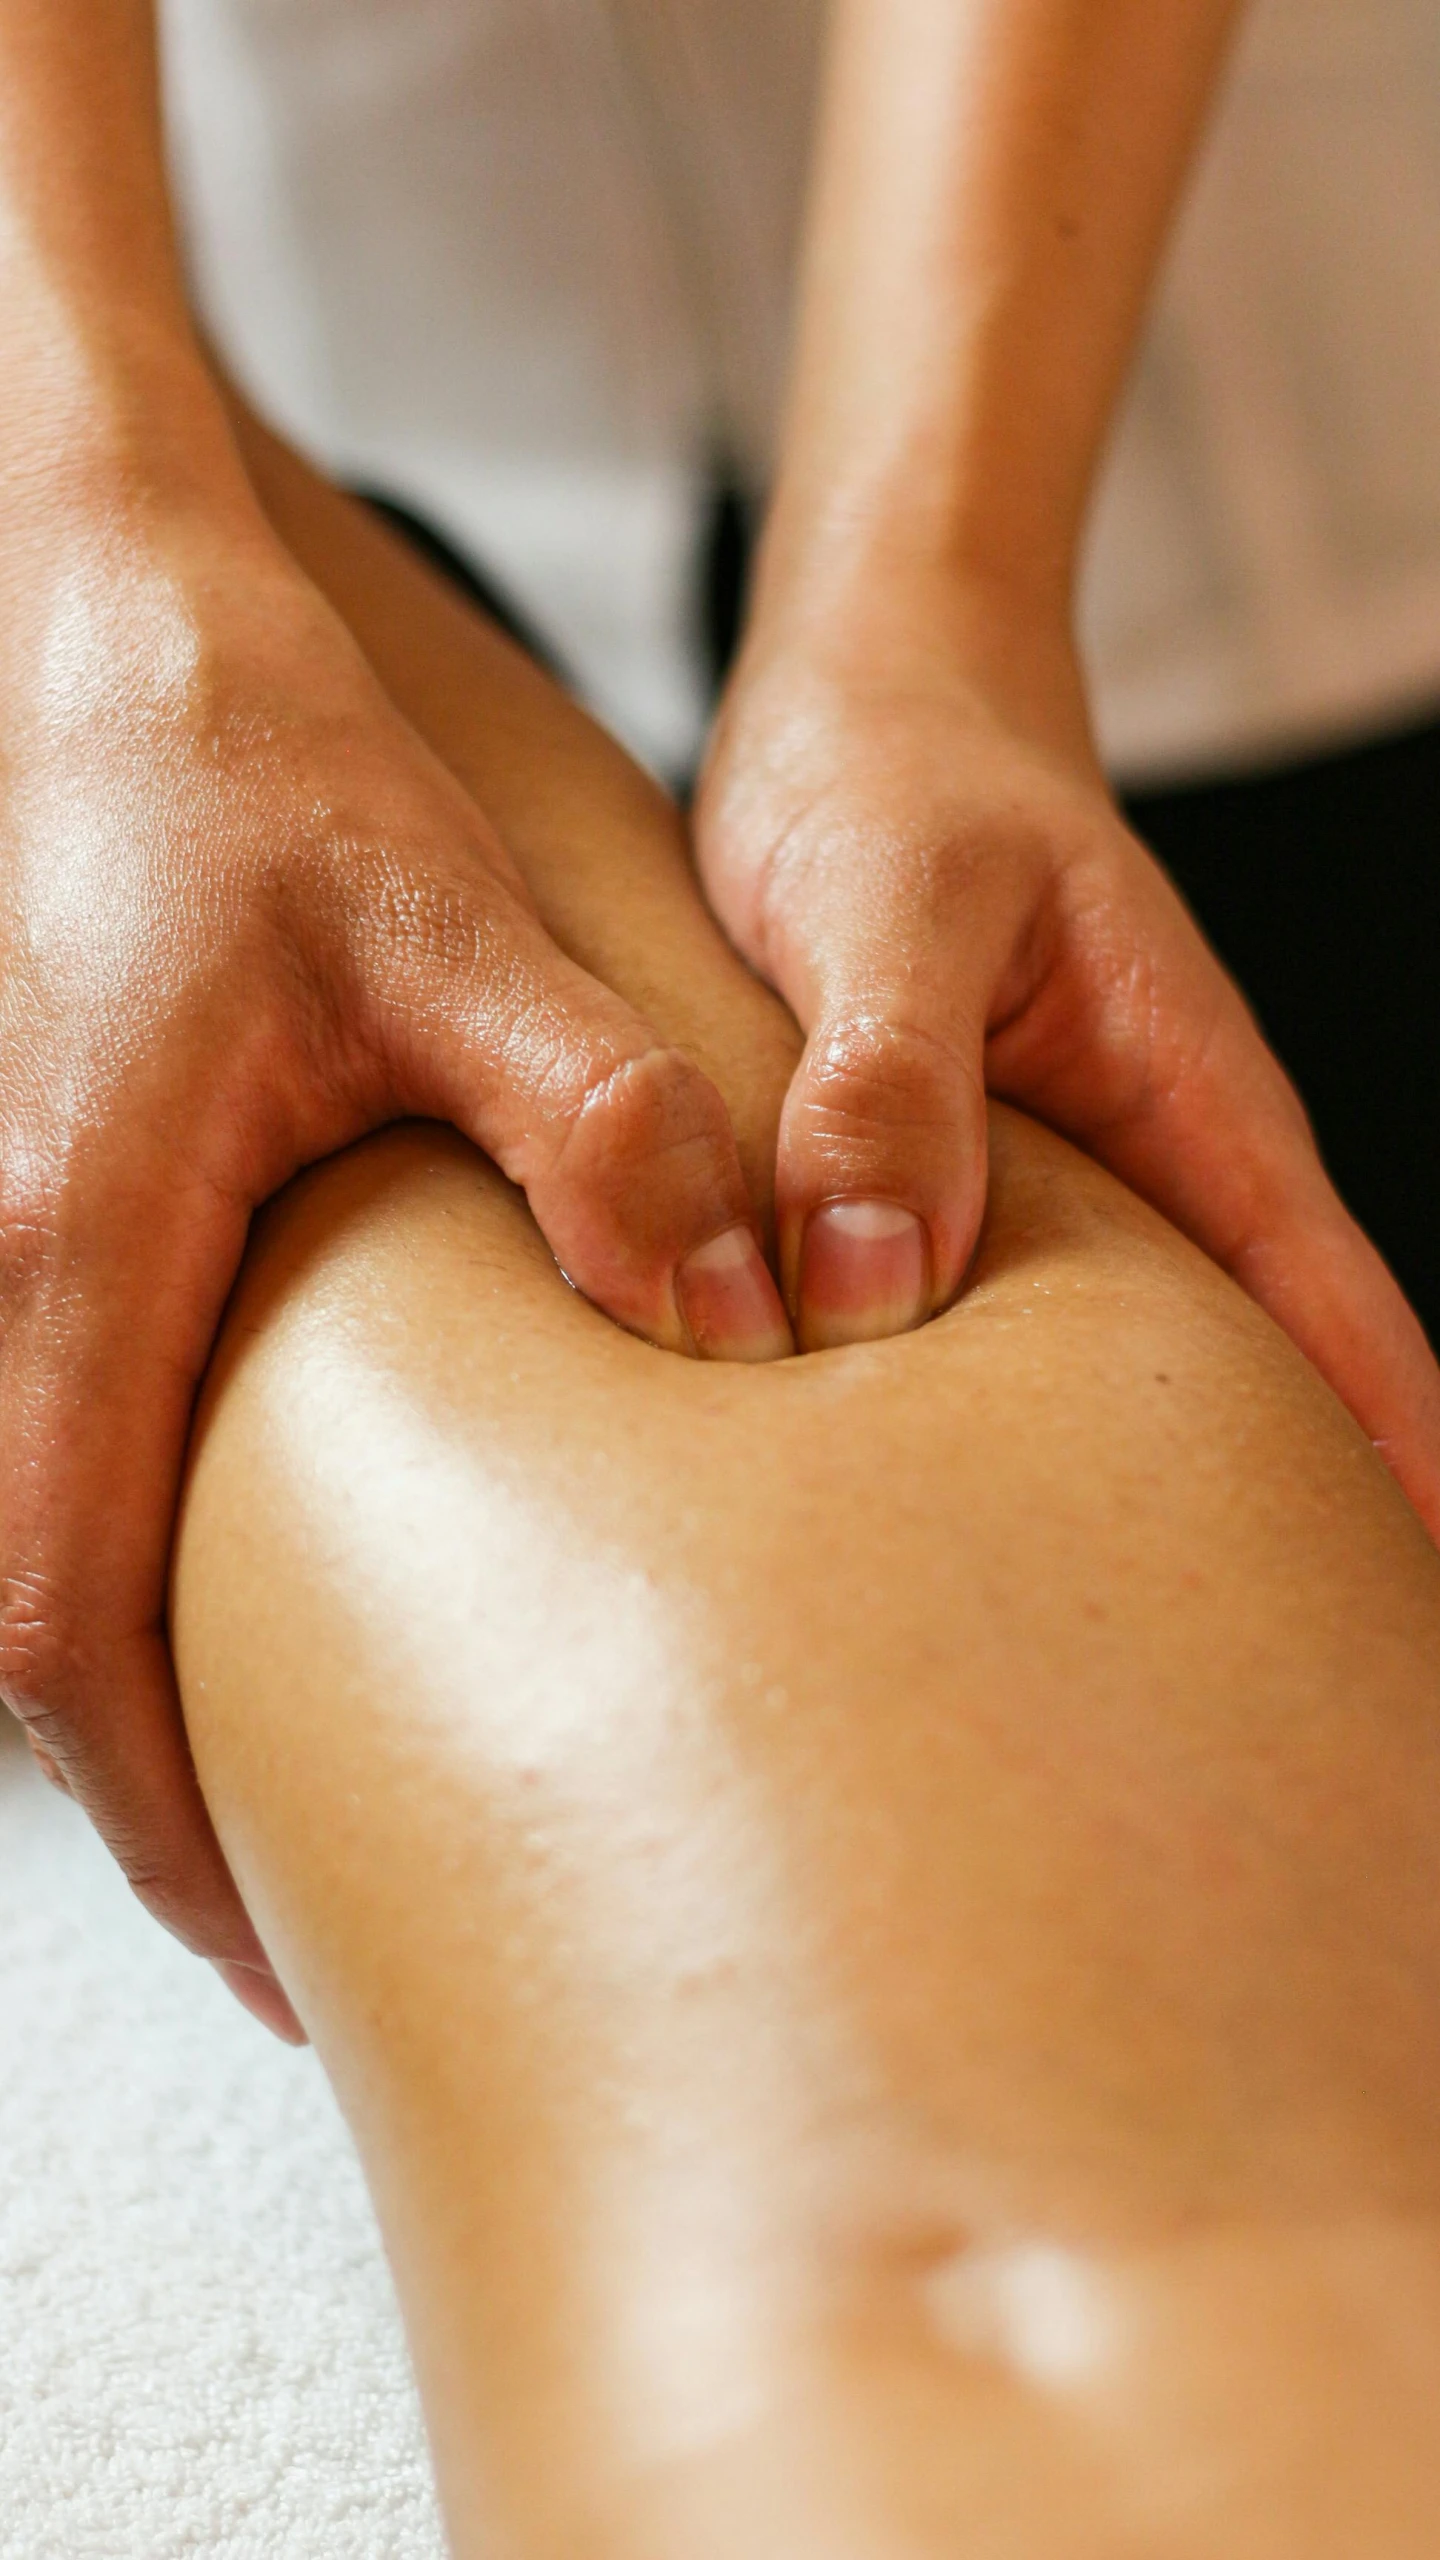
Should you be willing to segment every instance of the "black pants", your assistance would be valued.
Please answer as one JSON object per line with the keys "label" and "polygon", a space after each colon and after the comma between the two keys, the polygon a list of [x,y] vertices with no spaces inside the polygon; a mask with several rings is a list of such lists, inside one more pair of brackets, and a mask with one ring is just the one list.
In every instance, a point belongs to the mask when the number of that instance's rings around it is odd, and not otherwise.
{"label": "black pants", "polygon": [[1440,1335],[1440,893],[1440,721],[1258,776],[1133,797],[1129,819],[1169,870],[1216,949],[1246,992],[1267,1036],[1300,1090],[1338,1190],[1385,1254],[1438,1345]]}
{"label": "black pants", "polygon": [[[1438,1345],[1440,1341],[1440,1145],[1440,721],[1255,777],[1132,797],[1126,813],[1178,884],[1213,945],[1239,982],[1307,1104],[1325,1160],[1344,1198],[1386,1255]],[[720,482],[702,550],[697,634],[718,687],[738,635],[753,531],[751,512],[737,491]],[[555,661],[512,604],[422,520],[384,498],[374,500],[402,532],[553,670]]]}

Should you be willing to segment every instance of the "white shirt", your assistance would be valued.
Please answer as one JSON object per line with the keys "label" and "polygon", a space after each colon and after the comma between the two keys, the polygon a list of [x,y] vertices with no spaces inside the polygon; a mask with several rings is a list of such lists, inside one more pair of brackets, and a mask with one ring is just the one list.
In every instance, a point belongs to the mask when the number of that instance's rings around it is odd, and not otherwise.
{"label": "white shirt", "polygon": [[[176,183],[198,292],[212,329],[264,408],[333,470],[407,497],[485,561],[550,632],[604,713],[654,761],[675,767],[692,750],[702,710],[691,630],[699,505],[710,455],[722,440],[762,483],[773,447],[824,0],[162,0]],[[1081,615],[1103,747],[1123,780],[1174,778],[1298,750],[1440,704],[1440,14],[1432,0],[1256,0],[1162,280],[1096,507]]]}

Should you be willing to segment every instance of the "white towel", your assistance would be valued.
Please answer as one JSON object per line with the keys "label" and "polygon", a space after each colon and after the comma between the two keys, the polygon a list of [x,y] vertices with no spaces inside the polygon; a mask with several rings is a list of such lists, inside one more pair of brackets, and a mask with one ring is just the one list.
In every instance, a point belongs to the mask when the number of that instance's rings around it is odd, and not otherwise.
{"label": "white towel", "polygon": [[78,1813],[39,1780],[9,1719],[0,1711],[0,2550],[16,2560],[440,2560],[443,2551],[418,2409],[387,2270],[349,2139],[314,2056],[281,2048],[141,1912]]}

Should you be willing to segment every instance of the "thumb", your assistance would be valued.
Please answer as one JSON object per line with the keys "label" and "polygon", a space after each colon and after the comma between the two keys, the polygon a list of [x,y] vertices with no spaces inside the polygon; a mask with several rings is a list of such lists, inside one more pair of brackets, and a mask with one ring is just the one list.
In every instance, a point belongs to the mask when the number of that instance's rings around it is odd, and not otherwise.
{"label": "thumb", "polygon": [[874,984],[839,987],[814,1026],[788,1095],[780,1131],[776,1197],[785,1285],[803,1350],[830,1348],[898,1333],[920,1325],[955,1294],[972,1250],[985,1202],[987,1162],[981,1028],[957,1014],[942,1028],[901,989]]}
{"label": "thumb", "polygon": [[929,913],[913,873],[888,900],[871,881],[867,898],[808,899],[770,943],[771,969],[809,1033],[784,1109],[778,1150],[777,1204],[784,1283],[802,1347],[808,1350],[878,1338],[919,1325],[953,1298],[972,1253],[986,1199],[987,1159],[984,1059],[987,1016],[1014,932],[1004,902],[969,878],[963,916]]}
{"label": "thumb", "polygon": [[402,897],[359,902],[361,1018],[385,1063],[390,1107],[450,1120],[519,1184],[566,1278],[615,1321],[661,1346],[706,1357],[762,1362],[794,1348],[777,1287],[767,1268],[728,1110],[716,1088],[684,1050],[663,1042],[638,1013],[561,952],[518,883],[506,873],[469,866],[410,880]]}

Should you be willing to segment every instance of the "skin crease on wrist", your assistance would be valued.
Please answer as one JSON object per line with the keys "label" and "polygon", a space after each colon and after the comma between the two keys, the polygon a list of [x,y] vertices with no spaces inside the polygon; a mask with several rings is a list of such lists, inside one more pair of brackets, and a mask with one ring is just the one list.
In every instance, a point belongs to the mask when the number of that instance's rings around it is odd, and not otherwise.
{"label": "skin crease on wrist", "polygon": [[[1296,1353],[1214,1268],[1061,1141],[997,1109],[991,1211],[971,1290],[920,1334],[748,1372],[669,1360],[610,1326],[560,1283],[521,1201],[459,1141],[419,1128],[367,1143],[291,1187],[257,1235],[203,1413],[177,1556],[173,1622],[192,1741],[215,1821],[356,2132],[398,2275],[458,2560],[954,2560],[1430,2560],[1440,2533],[1440,2072],[1432,2026],[1440,1983],[1440,1562],[1364,1441]],[[674,815],[617,751],[382,533],[262,440],[250,461],[285,537],[365,641],[391,695],[504,827],[551,931],[704,1060],[760,1178],[797,1048],[792,1024],[719,941],[692,889]]]}

